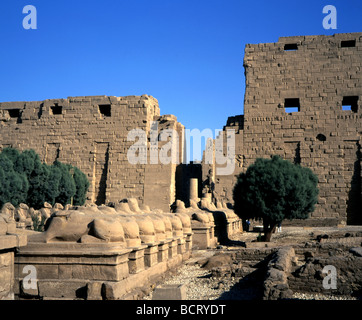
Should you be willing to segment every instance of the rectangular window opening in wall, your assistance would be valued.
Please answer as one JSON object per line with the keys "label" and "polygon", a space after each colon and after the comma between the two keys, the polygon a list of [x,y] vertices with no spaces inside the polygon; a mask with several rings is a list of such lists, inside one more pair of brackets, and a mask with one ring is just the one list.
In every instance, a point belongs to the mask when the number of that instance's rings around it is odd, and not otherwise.
{"label": "rectangular window opening in wall", "polygon": [[342,109],[343,111],[347,111],[358,112],[358,96],[344,96],[342,102]]}
{"label": "rectangular window opening in wall", "polygon": [[9,109],[8,111],[10,118],[18,119],[20,116],[20,109]]}
{"label": "rectangular window opening in wall", "polygon": [[356,40],[343,40],[345,41],[341,41],[341,48],[348,47],[355,47],[356,45]]}
{"label": "rectangular window opening in wall", "polygon": [[51,113],[54,115],[58,115],[62,114],[62,106],[58,106],[56,103],[54,106],[51,106]]}
{"label": "rectangular window opening in wall", "polygon": [[288,43],[290,44],[285,44],[284,47],[284,51],[293,51],[298,50],[298,46],[297,43]]}
{"label": "rectangular window opening in wall", "polygon": [[299,112],[300,110],[300,103],[299,98],[286,98],[284,104],[285,112],[288,113]]}
{"label": "rectangular window opening in wall", "polygon": [[111,115],[111,105],[109,104],[105,105],[99,105],[99,111],[103,116],[110,117]]}

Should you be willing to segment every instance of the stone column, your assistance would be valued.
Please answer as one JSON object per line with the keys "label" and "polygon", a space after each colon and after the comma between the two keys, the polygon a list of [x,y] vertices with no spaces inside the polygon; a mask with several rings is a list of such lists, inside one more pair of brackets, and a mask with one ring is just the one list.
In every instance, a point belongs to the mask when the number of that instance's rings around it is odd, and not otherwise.
{"label": "stone column", "polygon": [[189,199],[194,200],[197,202],[198,202],[198,179],[196,178],[192,178],[190,179],[189,188]]}

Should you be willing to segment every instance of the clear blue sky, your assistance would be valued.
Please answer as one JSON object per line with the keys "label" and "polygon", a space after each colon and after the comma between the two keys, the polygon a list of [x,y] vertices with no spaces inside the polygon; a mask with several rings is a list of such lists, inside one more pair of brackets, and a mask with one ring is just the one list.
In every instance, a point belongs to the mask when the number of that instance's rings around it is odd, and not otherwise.
{"label": "clear blue sky", "polygon": [[[26,101],[86,95],[113,95],[117,96],[149,94],[158,99],[162,114],[173,114],[189,129],[221,129],[225,124],[228,116],[242,114],[245,85],[243,62],[245,43],[277,42],[279,36],[310,35],[329,34],[362,31],[362,0],[342,1],[317,0],[297,1],[185,0],[86,0],[63,0],[59,1],[43,0],[0,0],[0,33],[1,37],[0,62],[0,101]],[[337,7],[337,30],[324,30],[322,24],[323,17],[322,8],[329,3]],[[34,5],[37,10],[37,30],[25,30],[22,25],[24,5]]]}

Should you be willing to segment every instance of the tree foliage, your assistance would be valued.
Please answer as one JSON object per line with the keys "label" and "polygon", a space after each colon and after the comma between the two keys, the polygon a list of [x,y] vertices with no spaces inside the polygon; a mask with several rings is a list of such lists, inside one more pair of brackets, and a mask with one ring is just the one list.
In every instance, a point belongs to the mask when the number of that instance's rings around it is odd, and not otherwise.
{"label": "tree foliage", "polygon": [[89,187],[89,181],[87,177],[79,168],[75,167],[73,167],[74,169],[74,173],[73,178],[75,183],[76,191],[74,196],[73,203],[75,205],[83,205],[85,202],[86,198],[86,194]]}
{"label": "tree foliage", "polygon": [[0,153],[0,206],[7,202],[11,202],[12,204],[16,206],[20,203],[25,201],[27,197],[27,193],[29,189],[29,184],[24,173],[19,173],[14,170],[14,165],[10,157],[10,159],[4,154]]}
{"label": "tree foliage", "polygon": [[254,164],[249,167],[246,172],[239,175],[233,190],[234,208],[235,213],[240,217],[244,219],[263,219],[264,229],[264,233],[271,231],[276,225],[286,219],[304,219],[308,218],[309,214],[314,211],[318,196],[318,178],[310,169],[292,163],[275,155],[272,159],[257,159]]}
{"label": "tree foliage", "polygon": [[9,202],[16,206],[22,202],[26,203],[31,207],[38,209],[42,207],[45,201],[53,205],[57,202],[64,205],[70,203],[73,198],[73,205],[83,205],[86,199],[86,193],[89,186],[89,182],[85,174],[76,167],[56,161],[51,166],[41,162],[39,157],[34,150],[26,150],[21,153],[17,150],[12,148],[5,148],[0,154],[0,209],[4,203]]}

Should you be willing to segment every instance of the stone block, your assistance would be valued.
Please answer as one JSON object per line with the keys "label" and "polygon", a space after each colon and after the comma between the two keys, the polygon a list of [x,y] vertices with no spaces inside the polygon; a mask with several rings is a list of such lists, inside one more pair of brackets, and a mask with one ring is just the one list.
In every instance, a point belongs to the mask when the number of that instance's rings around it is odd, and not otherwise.
{"label": "stone block", "polygon": [[144,247],[135,248],[129,255],[128,266],[130,275],[131,274],[138,273],[144,270],[145,266],[144,253],[146,246],[142,246]]}
{"label": "stone block", "polygon": [[37,282],[36,285],[34,288],[29,288],[27,285],[26,287],[23,280],[21,281],[20,282],[20,291],[22,296],[28,297],[29,296],[36,297],[40,294],[39,293]]}
{"label": "stone block", "polygon": [[170,240],[169,247],[169,259],[176,257],[178,253],[178,242],[177,238],[174,238],[174,240],[173,238],[171,242]]}
{"label": "stone block", "polygon": [[[59,277],[59,270],[58,265],[44,264],[30,264],[35,267],[38,279],[58,279]],[[20,275],[19,273],[20,278],[22,278],[27,275],[22,273],[23,268],[27,265],[23,264],[18,264]]]}
{"label": "stone block", "polygon": [[61,298],[73,299],[85,297],[87,288],[87,282],[89,281],[83,280],[84,281],[68,280],[69,281],[63,280],[38,280],[39,295],[40,297]]}
{"label": "stone block", "polygon": [[158,246],[158,263],[162,262],[167,260],[169,256],[169,246],[170,240],[166,241],[161,241],[161,242]]}
{"label": "stone block", "polygon": [[354,247],[350,249],[349,252],[353,253],[354,255],[358,257],[362,257],[362,247]]}
{"label": "stone block", "polygon": [[177,245],[178,243],[177,253],[182,255],[182,254],[186,252],[186,243],[184,238],[179,238],[178,241]]}
{"label": "stone block", "polygon": [[209,226],[204,226],[206,227],[196,227],[198,228],[193,227],[193,234],[192,238],[193,246],[194,248],[205,249],[212,247],[214,245],[213,240],[214,240],[211,236],[211,232],[210,228],[214,228]]}
{"label": "stone block", "polygon": [[0,267],[0,292],[10,292],[12,288],[13,279],[13,275],[12,266],[9,266],[5,267]]}
{"label": "stone block", "polygon": [[102,300],[102,291],[101,293],[102,287],[102,282],[88,282],[86,288],[87,288],[87,292],[86,299],[89,300]]}
{"label": "stone block", "polygon": [[159,287],[156,287],[153,293],[152,299],[155,300],[185,300],[186,298],[186,286],[182,284],[178,284],[174,285],[172,284],[170,285],[163,285]]}
{"label": "stone block", "polygon": [[186,237],[185,242],[186,247],[186,251],[190,251],[191,253],[192,247],[192,234],[188,234]]}
{"label": "stone block", "polygon": [[4,235],[6,234],[8,229],[7,224],[5,221],[1,221],[1,218],[0,221],[0,235]]}
{"label": "stone block", "polygon": [[156,264],[158,263],[158,245],[150,245],[145,249],[144,254],[144,259],[145,267],[151,267]]}
{"label": "stone block", "polygon": [[16,247],[17,247],[17,239],[15,235],[0,235],[0,250],[13,248]]}
{"label": "stone block", "polygon": [[7,266],[12,266],[14,262],[13,259],[14,258],[14,254],[13,252],[9,252],[1,253],[0,251],[0,267]]}

